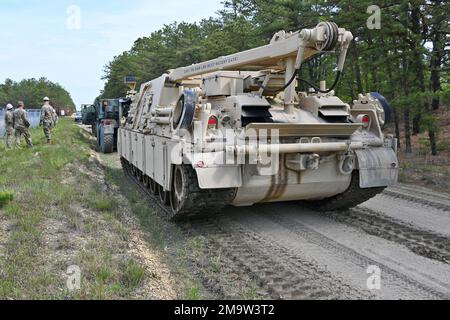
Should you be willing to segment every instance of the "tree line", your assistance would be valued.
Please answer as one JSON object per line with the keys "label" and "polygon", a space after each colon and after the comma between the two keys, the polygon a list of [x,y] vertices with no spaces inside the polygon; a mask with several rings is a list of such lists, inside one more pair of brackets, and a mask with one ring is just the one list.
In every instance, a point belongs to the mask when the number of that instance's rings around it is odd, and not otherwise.
{"label": "tree line", "polygon": [[[352,42],[344,74],[336,93],[348,102],[356,99],[359,93],[378,91],[387,97],[394,109],[395,129],[398,138],[403,131],[405,138],[401,146],[406,153],[412,153],[411,135],[428,132],[432,154],[437,155],[437,139],[439,129],[434,116],[441,106],[450,100],[449,65],[450,27],[449,23],[450,2],[446,0],[408,1],[403,0],[377,1],[377,6],[373,6],[373,1],[363,0],[358,1],[344,0],[314,1],[296,0],[228,0],[223,2],[223,7],[214,18],[208,18],[196,23],[174,23],[137,40],[131,49],[116,57],[105,66],[104,74],[105,86],[102,93],[105,98],[122,96],[128,91],[122,80],[127,75],[135,75],[140,83],[153,79],[170,69],[195,63],[245,50],[268,43],[275,32],[281,30],[292,31],[313,27],[322,21],[332,21],[353,32],[355,38]],[[336,55],[330,54],[309,61],[301,70],[301,77],[316,83],[323,79],[333,83]]]}
{"label": "tree line", "polygon": [[24,101],[26,108],[40,108],[43,103],[43,98],[47,96],[51,99],[52,105],[56,107],[61,107],[68,108],[73,111],[76,109],[75,104],[72,99],[69,92],[66,91],[62,86],[57,83],[54,83],[45,78],[36,79],[32,78],[33,79],[25,79],[19,82],[8,79],[2,84],[0,84],[0,106],[4,106],[9,103],[16,105],[18,101]]}

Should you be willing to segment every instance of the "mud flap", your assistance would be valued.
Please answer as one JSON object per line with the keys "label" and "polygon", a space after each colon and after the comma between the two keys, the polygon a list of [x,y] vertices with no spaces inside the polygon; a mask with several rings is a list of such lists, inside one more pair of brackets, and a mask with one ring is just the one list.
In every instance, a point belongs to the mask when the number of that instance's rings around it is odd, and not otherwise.
{"label": "mud flap", "polygon": [[373,149],[357,150],[356,153],[358,161],[358,166],[360,174],[360,188],[371,188],[391,186],[397,184],[398,180],[399,164],[397,156],[394,150],[390,148],[371,148]]}
{"label": "mud flap", "polygon": [[239,166],[229,166],[231,167],[209,168],[196,168],[197,177],[200,189],[226,189],[239,188],[243,185],[241,171]]}

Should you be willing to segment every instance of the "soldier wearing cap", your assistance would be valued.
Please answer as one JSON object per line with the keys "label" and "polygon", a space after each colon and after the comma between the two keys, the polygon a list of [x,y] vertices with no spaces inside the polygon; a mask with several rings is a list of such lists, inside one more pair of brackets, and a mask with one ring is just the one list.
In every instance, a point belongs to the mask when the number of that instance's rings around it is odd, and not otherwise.
{"label": "soldier wearing cap", "polygon": [[30,125],[28,114],[24,109],[24,102],[20,101],[19,100],[17,109],[15,110],[13,114],[16,143],[16,148],[20,148],[21,136],[23,135],[29,148],[33,147],[31,136],[29,131]]}
{"label": "soldier wearing cap", "polygon": [[43,98],[44,104],[42,107],[41,112],[40,126],[43,126],[44,133],[47,140],[47,143],[50,144],[52,139],[52,130],[56,123],[55,113],[53,108],[50,104],[50,99],[47,97]]}
{"label": "soldier wearing cap", "polygon": [[14,136],[14,118],[13,111],[14,107],[10,104],[9,103],[6,107],[5,118],[4,118],[6,133],[6,143],[7,149],[11,149],[12,147],[13,140]]}

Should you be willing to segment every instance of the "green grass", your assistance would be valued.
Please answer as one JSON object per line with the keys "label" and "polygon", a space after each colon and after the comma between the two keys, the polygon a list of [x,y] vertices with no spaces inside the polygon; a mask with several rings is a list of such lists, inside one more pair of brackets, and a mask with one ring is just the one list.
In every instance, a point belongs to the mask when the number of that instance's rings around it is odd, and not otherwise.
{"label": "green grass", "polygon": [[9,190],[0,190],[0,208],[4,206],[6,204],[10,203],[14,198],[14,192]]}
{"label": "green grass", "polygon": [[[91,141],[71,119],[63,119],[53,132],[54,139],[52,145],[46,145],[42,129],[35,129],[31,131],[35,147],[31,149],[5,150],[5,146],[0,143],[0,166],[2,170],[0,177],[0,219],[7,221],[11,226],[4,252],[0,257],[0,299],[120,299],[132,297],[133,292],[142,282],[145,277],[145,269],[130,256],[126,256],[127,248],[128,229],[118,218],[116,200],[105,192],[99,182],[84,174],[78,172],[77,167],[82,165],[89,166]],[[65,280],[62,276],[70,265],[78,265],[82,271],[82,287],[80,291],[68,292]],[[54,227],[60,231],[50,233],[46,230],[50,221],[54,223]],[[51,237],[59,237],[52,248],[48,242]],[[70,182],[63,182],[70,176]]]}
{"label": "green grass", "polygon": [[256,288],[251,288],[253,287],[249,288],[242,294],[242,299],[247,300],[261,300],[261,296],[258,293]]}
{"label": "green grass", "polygon": [[123,276],[122,281],[125,286],[130,289],[133,289],[139,286],[143,280],[145,276],[145,269],[140,265],[134,261],[132,260],[131,260],[126,263],[125,267],[125,271]]}
{"label": "green grass", "polygon": [[114,168],[108,167],[106,177],[109,182],[118,186],[122,192],[122,193],[128,200],[131,206],[130,208],[133,213],[139,220],[140,224],[146,232],[152,244],[161,250],[163,250],[167,244],[165,234],[173,233],[175,230],[171,229],[169,232],[170,225],[164,221],[154,213],[147,199],[141,197],[142,196],[136,188],[130,188],[129,182],[125,179],[121,168]]}
{"label": "green grass", "polygon": [[79,138],[79,129],[63,119],[54,131],[55,140],[52,146],[43,144],[45,139],[42,130],[37,129],[31,130],[35,146],[33,149],[24,148],[6,151],[4,145],[0,145],[0,167],[4,169],[0,177],[0,183],[7,191],[1,192],[0,196],[3,207],[2,213],[14,226],[9,236],[9,240],[6,246],[8,254],[0,260],[0,265],[4,275],[0,285],[0,298],[25,298],[36,299],[48,297],[49,277],[45,268],[38,268],[42,263],[39,255],[42,251],[42,224],[47,215],[59,202],[69,200],[70,196],[66,187],[62,187],[60,183],[62,176],[61,169],[70,163],[87,159],[88,153],[88,144]]}
{"label": "green grass", "polygon": [[201,295],[199,287],[195,286],[188,289],[185,295],[187,300],[195,301],[200,300],[202,299],[202,295]]}
{"label": "green grass", "polygon": [[95,200],[95,208],[100,211],[110,211],[115,207],[115,203],[114,199],[108,198],[100,198]]}

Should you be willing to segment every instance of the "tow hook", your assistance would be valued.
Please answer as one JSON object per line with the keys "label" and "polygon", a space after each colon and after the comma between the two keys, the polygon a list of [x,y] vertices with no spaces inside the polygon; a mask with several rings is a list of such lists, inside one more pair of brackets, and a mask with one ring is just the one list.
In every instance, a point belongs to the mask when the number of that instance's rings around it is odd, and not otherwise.
{"label": "tow hook", "polygon": [[355,155],[347,154],[348,155],[343,155],[339,156],[339,167],[341,174],[345,175],[349,175],[354,171],[355,167],[356,159]]}

